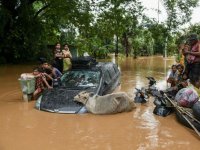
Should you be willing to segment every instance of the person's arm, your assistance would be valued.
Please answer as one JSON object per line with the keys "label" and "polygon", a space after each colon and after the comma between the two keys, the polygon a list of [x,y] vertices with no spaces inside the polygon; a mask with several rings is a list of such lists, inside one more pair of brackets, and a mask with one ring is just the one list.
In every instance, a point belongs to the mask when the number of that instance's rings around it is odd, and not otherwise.
{"label": "person's arm", "polygon": [[54,68],[52,70],[53,77],[56,78],[57,78],[56,72]]}
{"label": "person's arm", "polygon": [[184,47],[182,49],[182,53],[184,56],[188,54],[186,53],[189,52],[190,46],[188,45],[184,45]]}
{"label": "person's arm", "polygon": [[176,83],[178,80],[178,72],[176,72],[175,75],[174,79]]}
{"label": "person's arm", "polygon": [[200,56],[200,45],[199,48],[197,52],[189,52],[189,54],[196,56]]}
{"label": "person's arm", "polygon": [[45,84],[49,90],[50,89],[53,87],[49,85],[45,77],[46,76],[42,76],[42,79]]}
{"label": "person's arm", "polygon": [[70,50],[69,53],[69,57],[71,60],[72,56]]}
{"label": "person's arm", "polygon": [[198,44],[198,50],[195,52],[190,51],[186,51],[185,53],[190,54],[196,56],[200,56],[200,44]]}
{"label": "person's arm", "polygon": [[57,77],[61,77],[62,75],[62,74],[57,68],[55,72],[57,75]]}
{"label": "person's arm", "polygon": [[67,52],[66,50],[64,54],[63,52],[65,58],[70,58],[71,60],[72,56],[69,50]]}
{"label": "person's arm", "polygon": [[54,55],[54,57],[63,58],[64,58],[64,57],[63,53],[61,53],[55,52]]}
{"label": "person's arm", "polygon": [[184,88],[188,86],[188,85],[187,81],[184,81],[180,83]]}
{"label": "person's arm", "polygon": [[45,77],[49,78],[49,79],[53,80],[53,78],[49,75],[46,73],[44,73]]}

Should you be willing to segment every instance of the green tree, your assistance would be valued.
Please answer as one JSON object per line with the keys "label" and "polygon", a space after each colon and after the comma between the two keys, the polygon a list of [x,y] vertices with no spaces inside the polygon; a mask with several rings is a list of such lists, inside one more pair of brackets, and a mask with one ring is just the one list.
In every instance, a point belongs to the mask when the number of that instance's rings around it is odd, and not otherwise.
{"label": "green tree", "polygon": [[183,25],[190,21],[191,19],[192,12],[192,8],[196,7],[198,4],[199,0],[162,0],[163,4],[164,5],[167,12],[168,17],[167,18],[166,24],[167,26],[166,42],[164,55],[166,58],[167,54],[168,42],[169,36],[171,36],[171,34],[176,33],[178,28],[182,25]]}
{"label": "green tree", "polygon": [[72,23],[75,27],[76,26],[80,25],[82,21],[80,18],[84,13],[81,8],[85,6],[85,1],[77,0],[29,0],[0,0],[0,14],[1,20],[4,19],[4,23],[0,25],[0,37],[1,41],[0,46],[0,52],[1,56],[4,56],[6,61],[9,62],[30,61],[30,59],[34,59],[43,52],[46,45],[54,43],[60,40],[60,36],[63,29],[68,28],[68,25]]}
{"label": "green tree", "polygon": [[153,47],[155,55],[156,54],[163,54],[163,52],[165,44],[165,40],[167,32],[167,30],[164,24],[150,23],[152,24],[148,25],[148,30],[151,32],[152,36],[153,40],[154,38],[154,43]]}

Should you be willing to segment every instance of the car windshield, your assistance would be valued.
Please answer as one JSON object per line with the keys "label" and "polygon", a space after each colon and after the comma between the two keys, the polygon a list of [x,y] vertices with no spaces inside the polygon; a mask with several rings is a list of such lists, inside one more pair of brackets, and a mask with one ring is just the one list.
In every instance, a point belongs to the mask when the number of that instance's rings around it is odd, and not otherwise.
{"label": "car windshield", "polygon": [[62,83],[65,87],[72,88],[78,88],[76,87],[80,88],[82,87],[86,88],[89,87],[93,87],[93,88],[98,86],[100,78],[100,72],[98,71],[88,71],[79,70],[75,71],[69,71],[64,74],[61,79]]}

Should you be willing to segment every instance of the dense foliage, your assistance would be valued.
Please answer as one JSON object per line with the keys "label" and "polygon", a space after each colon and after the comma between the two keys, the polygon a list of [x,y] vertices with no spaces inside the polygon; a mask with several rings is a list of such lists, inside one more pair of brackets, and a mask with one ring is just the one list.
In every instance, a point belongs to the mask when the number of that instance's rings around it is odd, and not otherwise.
{"label": "dense foliage", "polygon": [[102,58],[106,57],[108,53],[113,52],[117,55],[120,53],[134,56],[135,58],[139,55],[145,55],[164,54],[165,49],[168,55],[173,54],[176,52],[177,47],[190,32],[200,33],[200,25],[198,24],[191,26],[180,33],[180,26],[191,20],[192,8],[197,6],[198,0],[161,0],[167,11],[168,18],[166,22],[160,23],[144,15],[144,8],[140,0],[0,0],[0,17],[1,21],[0,28],[0,63],[8,63],[25,62],[35,60],[41,56],[51,58],[52,54],[52,45],[59,41],[63,44],[67,43],[77,49],[79,55],[81,55],[85,52],[87,52],[95,57]]}

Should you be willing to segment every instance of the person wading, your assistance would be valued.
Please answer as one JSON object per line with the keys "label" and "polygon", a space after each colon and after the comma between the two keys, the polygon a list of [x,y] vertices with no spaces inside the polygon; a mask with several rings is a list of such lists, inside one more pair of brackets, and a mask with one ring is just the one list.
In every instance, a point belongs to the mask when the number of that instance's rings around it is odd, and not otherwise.
{"label": "person wading", "polygon": [[189,50],[185,50],[184,53],[185,56],[187,61],[187,65],[186,69],[190,80],[192,82],[190,83],[195,83],[198,79],[198,78],[200,75],[200,42],[198,40],[198,36],[195,34],[191,34],[189,38],[190,49]]}

